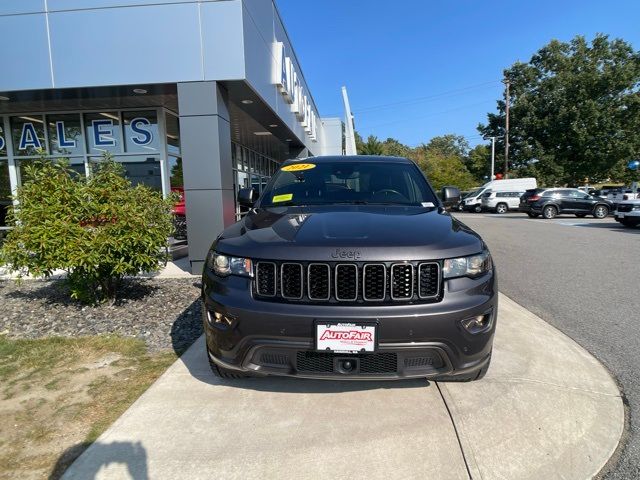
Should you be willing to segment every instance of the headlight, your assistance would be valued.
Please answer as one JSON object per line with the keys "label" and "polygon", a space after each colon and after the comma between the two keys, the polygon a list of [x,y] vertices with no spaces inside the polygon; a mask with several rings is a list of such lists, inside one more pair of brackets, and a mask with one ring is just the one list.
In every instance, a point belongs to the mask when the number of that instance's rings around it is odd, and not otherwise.
{"label": "headlight", "polygon": [[230,274],[245,276],[253,276],[252,262],[251,259],[246,258],[229,256],[216,252],[210,251],[208,257],[207,264],[217,275],[224,276],[232,275]]}
{"label": "headlight", "polygon": [[489,252],[486,250],[479,254],[471,256],[448,259],[444,261],[443,270],[444,279],[466,276],[471,277],[476,277],[485,273],[492,269],[492,260]]}
{"label": "headlight", "polygon": [[640,210],[640,205],[634,205],[632,208],[632,210]]}

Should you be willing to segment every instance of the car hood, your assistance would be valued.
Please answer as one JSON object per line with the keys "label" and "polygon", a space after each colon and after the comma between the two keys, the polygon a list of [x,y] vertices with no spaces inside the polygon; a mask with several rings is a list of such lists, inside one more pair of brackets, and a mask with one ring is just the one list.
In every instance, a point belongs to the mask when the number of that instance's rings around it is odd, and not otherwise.
{"label": "car hood", "polygon": [[216,250],[230,255],[262,259],[324,261],[366,261],[424,260],[456,257],[478,253],[485,247],[480,237],[465,225],[440,209],[436,208],[393,206],[333,206],[329,207],[283,207],[252,210],[239,222],[226,229],[217,240],[215,246]]}

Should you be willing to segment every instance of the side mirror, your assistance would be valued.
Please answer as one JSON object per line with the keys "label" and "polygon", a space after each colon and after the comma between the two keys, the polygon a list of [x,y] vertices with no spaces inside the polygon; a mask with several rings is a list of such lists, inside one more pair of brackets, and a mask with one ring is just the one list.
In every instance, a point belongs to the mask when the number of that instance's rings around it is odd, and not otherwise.
{"label": "side mirror", "polygon": [[445,207],[450,207],[460,202],[461,195],[459,189],[451,186],[447,186],[442,188],[441,198],[443,203]]}
{"label": "side mirror", "polygon": [[238,191],[237,200],[240,206],[248,208],[252,208],[257,200],[259,195],[255,189],[251,188],[243,188]]}

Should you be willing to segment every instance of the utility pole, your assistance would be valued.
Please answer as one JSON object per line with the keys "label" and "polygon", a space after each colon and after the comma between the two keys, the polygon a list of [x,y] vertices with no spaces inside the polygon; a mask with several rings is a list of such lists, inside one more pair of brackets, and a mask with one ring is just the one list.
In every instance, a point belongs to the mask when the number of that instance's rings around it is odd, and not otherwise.
{"label": "utility pole", "polygon": [[491,168],[490,181],[494,180],[495,176],[494,174],[495,166],[495,142],[496,138],[497,137],[494,136],[490,137],[491,141],[492,141],[491,152]]}
{"label": "utility pole", "polygon": [[510,98],[510,82],[507,77],[504,81],[506,89],[505,96],[506,101],[505,116],[505,147],[504,170],[504,177],[506,180],[508,173],[508,168],[509,146],[509,120]]}

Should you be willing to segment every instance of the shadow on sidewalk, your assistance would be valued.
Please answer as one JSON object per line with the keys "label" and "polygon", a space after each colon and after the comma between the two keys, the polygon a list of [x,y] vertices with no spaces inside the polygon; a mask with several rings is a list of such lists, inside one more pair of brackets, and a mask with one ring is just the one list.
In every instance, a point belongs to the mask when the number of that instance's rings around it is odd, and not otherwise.
{"label": "shadow on sidewalk", "polygon": [[80,463],[70,470],[68,478],[76,478],[86,480],[96,479],[97,474],[103,466],[108,466],[112,464],[120,464],[125,465],[131,479],[136,480],[149,480],[146,451],[140,442],[114,442],[105,444],[97,442],[91,444],[84,442],[68,448],[59,458],[49,476],[49,480],[57,480],[63,477],[66,469],[89,447],[92,463]]}

